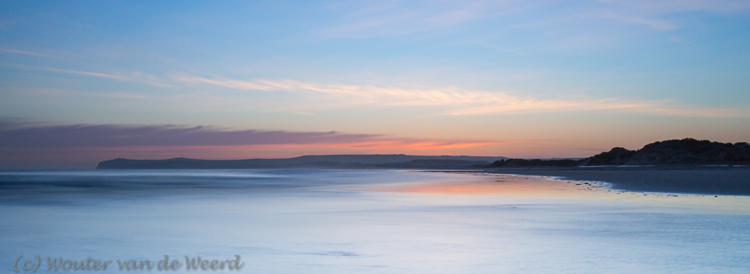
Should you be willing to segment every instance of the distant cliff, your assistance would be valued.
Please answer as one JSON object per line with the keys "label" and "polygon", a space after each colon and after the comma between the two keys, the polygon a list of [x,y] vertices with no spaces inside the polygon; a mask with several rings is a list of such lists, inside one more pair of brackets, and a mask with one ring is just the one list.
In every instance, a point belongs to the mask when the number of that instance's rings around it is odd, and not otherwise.
{"label": "distant cliff", "polygon": [[750,164],[750,145],[746,143],[721,143],[687,138],[680,140],[668,140],[649,144],[638,150],[633,150],[617,147],[585,159],[560,159],[552,160],[530,159],[508,159],[504,157],[442,156],[384,155],[313,155],[282,159],[211,160],[179,158],[160,160],[134,160],[121,158],[100,162],[96,169],[225,169],[280,168],[361,168],[448,169],[494,167],[529,167],[538,166],[559,167],[613,165],[707,164],[722,164],[741,163]]}
{"label": "distant cliff", "polygon": [[750,145],[744,142],[732,144],[687,138],[680,140],[668,140],[649,144],[638,150],[630,150],[616,146],[608,152],[604,152],[588,158],[577,160],[542,160],[510,159],[495,161],[490,167],[544,166],[585,166],[608,165],[640,165],[663,164],[720,164],[750,162]]}
{"label": "distant cliff", "polygon": [[419,156],[396,154],[398,155],[311,155],[292,158],[276,159],[217,160],[207,160],[183,158],[178,158],[159,160],[136,160],[119,158],[98,163],[97,169],[254,169],[297,168],[388,168],[441,169],[484,167],[493,162],[504,157],[445,156]]}

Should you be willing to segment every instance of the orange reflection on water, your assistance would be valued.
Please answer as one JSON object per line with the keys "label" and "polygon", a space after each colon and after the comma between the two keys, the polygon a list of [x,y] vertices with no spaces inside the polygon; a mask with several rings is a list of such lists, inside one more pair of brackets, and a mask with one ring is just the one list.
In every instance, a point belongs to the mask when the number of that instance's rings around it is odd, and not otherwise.
{"label": "orange reflection on water", "polygon": [[599,182],[556,180],[551,177],[497,174],[474,174],[478,176],[468,176],[461,179],[402,184],[371,190],[390,192],[428,194],[482,196],[494,195],[539,198],[624,201],[636,203],[646,210],[652,206],[663,209],[668,208],[679,210],[686,210],[690,212],[703,211],[715,213],[750,214],[750,197],[744,196],[711,195],[641,192],[635,192],[610,189],[608,184]]}
{"label": "orange reflection on water", "polygon": [[534,176],[492,175],[479,176],[474,179],[466,180],[455,180],[435,182],[419,183],[389,187],[380,191],[415,193],[456,194],[465,195],[521,195],[525,196],[530,195],[536,196],[559,195],[564,196],[578,194],[584,190],[594,190],[591,183],[554,180],[550,178]]}

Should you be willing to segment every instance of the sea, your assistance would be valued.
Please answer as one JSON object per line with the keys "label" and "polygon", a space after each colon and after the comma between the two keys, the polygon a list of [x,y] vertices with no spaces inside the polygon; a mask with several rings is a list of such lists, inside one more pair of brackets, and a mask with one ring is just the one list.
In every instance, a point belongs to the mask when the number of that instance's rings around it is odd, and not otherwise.
{"label": "sea", "polygon": [[142,272],[197,273],[203,272],[258,273],[750,273],[750,200],[744,196],[723,196],[670,193],[639,193],[616,190],[605,182],[582,182],[553,177],[489,174],[478,172],[438,172],[395,170],[284,170],[0,170],[0,273],[45,272],[107,273]]}

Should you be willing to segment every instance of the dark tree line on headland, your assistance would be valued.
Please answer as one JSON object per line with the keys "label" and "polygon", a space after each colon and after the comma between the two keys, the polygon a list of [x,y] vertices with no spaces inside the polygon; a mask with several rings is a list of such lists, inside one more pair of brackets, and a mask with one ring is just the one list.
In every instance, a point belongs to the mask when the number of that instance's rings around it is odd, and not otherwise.
{"label": "dark tree line on headland", "polygon": [[504,167],[549,166],[559,167],[580,166],[615,165],[638,165],[661,164],[706,164],[719,163],[726,164],[750,162],[750,145],[744,142],[736,143],[723,143],[687,138],[680,140],[668,140],[649,144],[638,150],[630,150],[620,147],[616,147],[607,152],[603,152],[588,158],[576,160],[568,159],[559,160],[521,159],[508,159],[496,161],[489,167]]}

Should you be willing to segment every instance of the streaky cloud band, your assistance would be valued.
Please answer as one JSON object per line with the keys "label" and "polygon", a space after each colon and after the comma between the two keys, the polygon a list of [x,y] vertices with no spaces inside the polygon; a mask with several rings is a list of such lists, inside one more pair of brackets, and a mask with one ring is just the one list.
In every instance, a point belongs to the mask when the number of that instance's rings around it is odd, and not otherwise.
{"label": "streaky cloud band", "polygon": [[152,125],[122,125],[114,124],[92,125],[50,125],[26,124],[8,121],[0,121],[0,148],[95,148],[118,147],[309,147],[340,147],[380,149],[384,148],[421,149],[430,149],[461,148],[500,143],[493,141],[461,140],[433,140],[410,138],[395,138],[377,134],[349,134],[332,131],[326,132],[302,132],[255,130],[239,130],[200,126]]}

